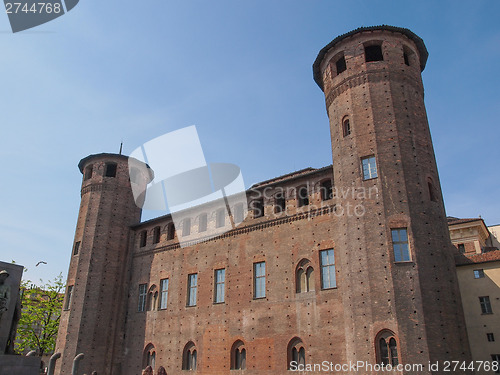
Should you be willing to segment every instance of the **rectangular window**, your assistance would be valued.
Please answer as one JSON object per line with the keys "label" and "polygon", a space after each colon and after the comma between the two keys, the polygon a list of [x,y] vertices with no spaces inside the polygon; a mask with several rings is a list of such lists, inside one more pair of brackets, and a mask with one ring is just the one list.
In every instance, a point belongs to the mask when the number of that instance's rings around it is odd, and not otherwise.
{"label": "rectangular window", "polygon": [[217,303],[223,303],[225,300],[225,269],[217,269],[219,270],[215,270],[215,291],[214,302]]}
{"label": "rectangular window", "polygon": [[492,333],[487,333],[487,338],[488,342],[493,342],[495,341],[494,336],[494,334]]}
{"label": "rectangular window", "polygon": [[71,305],[72,295],[73,290],[73,286],[68,286],[67,291],[66,299],[64,308],[65,310],[69,310]]}
{"label": "rectangular window", "polygon": [[410,261],[410,258],[408,242],[407,229],[405,228],[398,229],[391,229],[393,247],[395,262],[401,262]]}
{"label": "rectangular window", "polygon": [[482,313],[485,314],[492,314],[492,310],[489,296],[482,296],[484,297],[479,297],[480,304]]}
{"label": "rectangular window", "polygon": [[147,242],[147,231],[145,230],[140,233],[140,247],[145,247]]}
{"label": "rectangular window", "polygon": [[169,278],[160,280],[160,309],[167,309],[168,295]]}
{"label": "rectangular window", "polygon": [[253,201],[253,206],[254,218],[264,217],[264,202],[262,198]]}
{"label": "rectangular window", "polygon": [[225,224],[225,209],[219,209],[216,214],[216,227],[219,228],[224,226]]}
{"label": "rectangular window", "polygon": [[191,222],[190,218],[185,218],[183,222],[183,230],[182,235],[185,236],[186,236],[190,235],[191,223]]}
{"label": "rectangular window", "polygon": [[147,284],[140,284],[139,287],[139,293],[138,306],[138,310],[139,312],[143,312],[146,310]]}
{"label": "rectangular window", "polygon": [[365,46],[365,60],[366,62],[379,61],[383,61],[383,55],[381,45],[372,45],[368,46]]}
{"label": "rectangular window", "polygon": [[363,179],[366,180],[370,179],[375,178],[378,176],[375,156],[369,156],[371,157],[366,157],[362,159],[362,161]]}
{"label": "rectangular window", "polygon": [[324,250],[320,251],[321,278],[322,289],[328,289],[336,287],[335,262],[334,256],[334,252],[333,248],[328,250]]}
{"label": "rectangular window", "polygon": [[274,209],[275,213],[281,213],[286,211],[286,202],[284,190],[283,192],[282,190],[275,194],[275,205]]}
{"label": "rectangular window", "polygon": [[105,177],[116,177],[117,165],[116,163],[108,163],[106,164],[105,173]]}
{"label": "rectangular window", "polygon": [[266,279],[265,274],[265,262],[260,262],[258,263],[254,263],[254,298],[256,299],[260,298],[264,298],[266,294],[265,279]]}
{"label": "rectangular window", "polygon": [[204,213],[199,216],[199,225],[198,230],[199,232],[203,232],[207,230],[207,214]]}
{"label": "rectangular window", "polygon": [[346,61],[344,56],[343,56],[336,61],[336,65],[337,75],[340,74],[346,70]]}
{"label": "rectangular window", "polygon": [[465,253],[465,246],[462,242],[461,244],[458,244],[458,249],[460,253]]}
{"label": "rectangular window", "polygon": [[188,276],[188,297],[187,306],[196,306],[197,296],[197,274],[191,274],[189,275]]}
{"label": "rectangular window", "polygon": [[491,356],[492,360],[492,364],[490,365],[494,366],[495,369],[496,367],[495,373],[500,373],[500,354],[492,354]]}
{"label": "rectangular window", "polygon": [[474,278],[476,279],[480,278],[484,278],[485,277],[484,272],[484,270],[482,269],[477,269],[479,270],[474,270]]}
{"label": "rectangular window", "polygon": [[73,253],[73,255],[78,255],[81,242],[79,241],[77,241],[74,246]]}

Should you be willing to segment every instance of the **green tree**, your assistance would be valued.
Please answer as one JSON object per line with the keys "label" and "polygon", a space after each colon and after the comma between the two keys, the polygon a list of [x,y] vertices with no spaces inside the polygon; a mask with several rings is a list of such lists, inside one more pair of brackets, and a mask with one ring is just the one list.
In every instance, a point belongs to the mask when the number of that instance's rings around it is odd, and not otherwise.
{"label": "green tree", "polygon": [[22,303],[21,317],[18,324],[15,346],[15,350],[19,355],[31,350],[36,350],[38,355],[42,355],[54,352],[64,296],[65,285],[61,274],[54,279],[54,280],[44,284],[40,279],[42,286],[35,286],[28,280],[22,281],[21,288],[21,305]]}

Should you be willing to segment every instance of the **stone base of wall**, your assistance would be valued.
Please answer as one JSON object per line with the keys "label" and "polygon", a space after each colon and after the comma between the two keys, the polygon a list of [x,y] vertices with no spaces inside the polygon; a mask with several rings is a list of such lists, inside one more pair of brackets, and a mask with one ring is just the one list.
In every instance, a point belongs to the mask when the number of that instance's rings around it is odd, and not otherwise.
{"label": "stone base of wall", "polygon": [[39,375],[40,371],[40,367],[41,359],[38,357],[30,357],[11,355],[0,355],[0,374],[5,375]]}

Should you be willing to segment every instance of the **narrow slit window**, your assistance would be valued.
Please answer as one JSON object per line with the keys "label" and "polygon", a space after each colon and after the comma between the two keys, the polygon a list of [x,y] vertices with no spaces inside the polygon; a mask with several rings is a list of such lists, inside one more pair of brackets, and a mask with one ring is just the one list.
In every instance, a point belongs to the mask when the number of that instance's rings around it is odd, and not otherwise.
{"label": "narrow slit window", "polygon": [[74,246],[73,253],[73,255],[78,255],[81,242],[79,241],[77,241]]}
{"label": "narrow slit window", "polygon": [[71,305],[73,292],[73,286],[68,286],[67,291],[66,299],[65,304],[64,310],[69,310]]}
{"label": "narrow slit window", "polygon": [[148,231],[144,230],[140,233],[140,247],[145,247],[147,242],[147,232]]}
{"label": "narrow slit window", "polygon": [[344,118],[343,122],[342,123],[343,137],[347,137],[348,136],[351,134],[351,127],[349,118]]}
{"label": "narrow slit window", "polygon": [[175,227],[173,223],[169,223],[167,229],[167,240],[173,240],[175,236]]}

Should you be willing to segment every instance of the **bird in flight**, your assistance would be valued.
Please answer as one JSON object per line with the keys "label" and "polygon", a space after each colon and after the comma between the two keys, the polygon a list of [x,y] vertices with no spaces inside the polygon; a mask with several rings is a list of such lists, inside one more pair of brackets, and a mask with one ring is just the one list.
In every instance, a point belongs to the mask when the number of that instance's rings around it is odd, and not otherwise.
{"label": "bird in flight", "polygon": [[48,263],[44,261],[40,261],[36,264],[35,268],[36,267],[41,264],[46,264]]}

